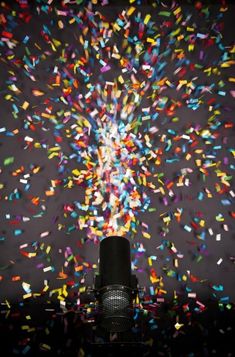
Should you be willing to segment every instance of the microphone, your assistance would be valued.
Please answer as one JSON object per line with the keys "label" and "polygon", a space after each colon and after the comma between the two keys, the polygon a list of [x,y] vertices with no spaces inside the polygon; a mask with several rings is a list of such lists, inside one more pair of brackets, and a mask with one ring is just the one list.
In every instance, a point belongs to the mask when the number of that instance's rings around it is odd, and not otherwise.
{"label": "microphone", "polygon": [[131,275],[131,263],[130,244],[127,238],[117,236],[110,236],[101,240],[99,255],[99,272],[95,279],[95,287],[94,291],[98,304],[98,324],[107,331],[112,332],[121,332],[130,330],[133,324],[133,304],[138,292],[138,281],[135,275]]}

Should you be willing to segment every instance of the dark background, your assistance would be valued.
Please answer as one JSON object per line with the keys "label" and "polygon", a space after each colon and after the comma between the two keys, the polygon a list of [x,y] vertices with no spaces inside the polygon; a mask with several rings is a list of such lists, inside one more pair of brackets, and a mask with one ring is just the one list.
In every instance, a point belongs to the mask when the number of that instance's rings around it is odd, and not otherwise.
{"label": "dark background", "polygon": [[[112,34],[106,47],[112,48],[116,44],[127,64],[121,65],[120,60],[110,59],[111,70],[102,74],[92,40],[103,37],[102,26],[105,17],[110,30],[122,11],[131,6],[128,2],[111,2],[107,5],[82,3],[9,1],[1,4],[1,46],[0,127],[5,128],[0,134],[0,184],[0,219],[1,253],[0,258],[1,336],[6,355],[31,354],[73,355],[79,353],[90,354],[91,324],[87,323],[86,308],[90,298],[85,289],[92,285],[98,264],[99,240],[111,232],[95,223],[96,230],[102,233],[98,238],[92,233],[89,225],[95,209],[107,220],[111,212],[99,206],[94,207],[94,192],[88,197],[87,188],[97,186],[97,191],[106,189],[105,175],[97,178],[94,170],[98,168],[97,151],[102,145],[99,129],[109,135],[113,125],[132,124],[134,156],[143,160],[135,165],[130,161],[124,166],[117,160],[121,169],[131,167],[140,197],[140,206],[133,210],[134,216],[130,229],[126,228],[123,216],[119,223],[124,226],[123,234],[131,241],[133,268],[141,286],[145,288],[145,309],[149,311],[148,322],[144,322],[142,338],[145,344],[141,355],[217,355],[232,356],[234,351],[232,337],[234,333],[234,274],[233,183],[231,179],[234,168],[232,150],[234,143],[233,117],[234,113],[233,84],[229,78],[233,77],[234,6],[233,2],[180,2],[183,19],[189,22],[177,24],[172,12],[180,5],[155,3],[156,7],[149,2],[133,3],[136,8],[134,14],[130,16],[130,32],[126,47],[123,29]],[[88,114],[95,108],[102,110],[97,103],[97,98],[110,116],[108,104],[115,102],[110,96],[103,95],[106,81],[115,81],[122,74],[125,83],[116,82],[123,95],[119,98],[118,117],[102,123]],[[151,64],[155,71],[152,76],[140,66],[144,63],[151,63],[152,50],[146,39],[158,33],[161,40],[157,61]],[[142,54],[137,55],[131,38],[139,37],[137,12],[143,22],[146,14],[151,14],[151,19],[139,44],[143,45]],[[89,132],[82,126],[82,140],[85,145],[75,149],[75,132],[71,127],[77,120],[83,123],[86,117],[92,126]],[[122,119],[121,112],[125,95],[133,102],[134,92],[141,95],[134,109],[133,117]],[[82,67],[90,76],[73,71],[74,64],[86,55],[79,39],[82,33],[88,45],[89,60]],[[188,50],[189,40],[187,26],[193,28],[195,33],[209,34],[206,40],[190,37],[195,46],[193,51]],[[162,187],[165,193],[157,192],[137,180],[145,173],[141,165],[150,171],[147,181],[152,182],[156,190]],[[92,177],[77,184],[72,173],[74,169],[82,170]],[[140,88],[133,89],[132,67],[139,82],[150,86],[142,92]],[[178,81],[185,79],[195,85],[191,92],[184,86],[177,90]],[[183,177],[190,182],[182,187],[176,185],[186,167],[191,170]],[[179,28],[184,37],[182,42],[173,40],[170,34]],[[189,134],[190,128],[195,128],[190,140],[175,141],[175,137]],[[61,303],[53,289],[64,289],[68,292]],[[161,163],[149,158],[148,140]],[[58,180],[53,197],[45,195],[52,185],[50,180]],[[23,282],[30,284],[32,296],[24,298]],[[167,97],[167,105],[155,109],[153,102]],[[50,148],[59,146],[59,155],[49,160]],[[154,91],[154,85],[166,77],[173,87],[163,84]],[[87,83],[95,87],[90,101],[84,98],[88,91]],[[89,149],[92,169],[81,155]],[[55,65],[61,75],[60,84],[55,87]],[[150,106],[150,120],[143,120],[144,113],[142,109]],[[194,111],[187,102],[192,99],[201,101]],[[103,60],[107,60],[107,54],[100,44],[98,53]],[[183,62],[176,58],[175,49],[183,49]],[[228,178],[229,186],[222,183],[218,169]],[[178,209],[183,210],[181,221],[177,222],[174,216]],[[89,227],[82,228],[77,221],[83,216]],[[9,32],[12,45],[7,45],[3,31]],[[212,165],[203,174],[199,169],[209,161]],[[173,196],[169,195],[168,183],[173,181]],[[159,280],[152,283],[149,276],[155,272]],[[26,173],[29,186],[19,181]],[[25,252],[36,252],[36,257],[27,258]],[[200,220],[205,220],[204,226],[192,226],[192,222],[198,224]],[[210,138],[203,137],[203,130],[210,130]],[[186,70],[182,76],[175,72],[180,67]],[[209,68],[216,69],[210,76],[204,71]],[[184,324],[178,331],[174,326],[177,322]],[[129,195],[133,187],[126,184],[125,188]],[[168,226],[162,219],[167,216],[171,218]],[[62,269],[66,276],[63,280],[58,279]],[[23,165],[25,172],[13,175]],[[171,12],[170,17],[161,15],[161,11]],[[10,157],[15,158],[11,164],[3,160]],[[39,235],[46,231],[51,232],[46,238]],[[43,272],[46,266],[51,266],[53,271]],[[35,95],[34,89],[44,92],[39,96]],[[76,272],[76,265],[82,265],[82,271]],[[29,102],[28,108],[22,109],[23,102]],[[102,192],[108,203],[109,192]],[[184,225],[191,226],[191,232],[184,230]],[[63,29],[59,29],[58,20],[63,21]],[[28,136],[33,139],[33,144],[24,139]],[[150,233],[150,239],[144,237],[143,232]],[[17,229],[23,230],[20,235],[14,235]],[[137,251],[141,243],[145,252]],[[68,261],[68,250],[74,256]],[[196,163],[197,158],[202,161],[199,168]],[[54,118],[41,115],[49,112]],[[117,347],[110,347],[112,356]],[[57,10],[64,11],[66,15],[59,15]],[[218,221],[218,215],[222,215],[224,221]],[[29,244],[24,250],[19,247],[24,244]],[[35,166],[40,168],[37,173],[33,173]],[[225,91],[227,95],[220,95],[218,91]],[[88,202],[88,209],[84,209],[84,202]],[[206,234],[202,240],[198,238],[200,234]],[[155,256],[150,267],[149,258]],[[134,334],[124,339],[135,339]],[[126,67],[128,72],[122,73],[121,69]],[[132,355],[137,354],[132,345]],[[210,92],[201,89],[211,87]],[[20,91],[12,89],[15,84]],[[200,51],[205,54],[200,60]],[[140,125],[134,124],[137,117]],[[187,152],[192,156],[186,160]],[[77,306],[78,297],[82,305]],[[222,264],[216,264],[221,257]],[[191,299],[189,293],[196,293]],[[203,199],[198,199],[201,191]],[[30,219],[25,223],[23,217]],[[84,108],[78,107],[83,102]]]}

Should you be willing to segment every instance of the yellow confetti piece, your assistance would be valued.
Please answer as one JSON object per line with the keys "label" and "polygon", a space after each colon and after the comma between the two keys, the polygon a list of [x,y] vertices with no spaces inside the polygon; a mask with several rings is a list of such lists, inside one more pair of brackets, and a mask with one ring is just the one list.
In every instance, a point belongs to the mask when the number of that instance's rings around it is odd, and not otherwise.
{"label": "yellow confetti piece", "polygon": [[28,330],[29,329],[29,325],[22,325],[21,328],[23,330]]}
{"label": "yellow confetti piece", "polygon": [[167,217],[164,217],[163,220],[164,223],[168,223],[172,220],[171,219],[168,215]]}
{"label": "yellow confetti piece", "polygon": [[178,260],[179,259],[174,259],[174,267],[178,268],[179,267]]}
{"label": "yellow confetti piece", "polygon": [[103,236],[103,232],[98,230],[94,230],[94,233],[98,236],[100,237]]}
{"label": "yellow confetti piece", "polygon": [[43,292],[46,292],[49,288],[49,286],[47,285],[43,288]]}
{"label": "yellow confetti piece", "polygon": [[32,297],[32,293],[27,293],[29,294],[24,294],[23,297],[23,299],[26,299]]}
{"label": "yellow confetti piece", "polygon": [[37,167],[34,167],[32,171],[34,175],[35,174],[38,173],[41,169],[41,167],[39,166],[35,166]]}
{"label": "yellow confetti piece", "polygon": [[151,17],[150,13],[149,15],[148,13],[145,17],[144,22],[145,25],[147,25]]}
{"label": "yellow confetti piece", "polygon": [[167,294],[167,291],[162,289],[159,289],[159,294]]}
{"label": "yellow confetti piece", "polygon": [[202,227],[206,226],[205,225],[205,220],[200,220],[199,225]]}
{"label": "yellow confetti piece", "polygon": [[77,169],[74,169],[73,171],[72,169],[72,173],[74,176],[78,176],[82,173]]}
{"label": "yellow confetti piece", "polygon": [[175,329],[178,330],[185,325],[183,324],[181,324],[177,322],[175,325]]}
{"label": "yellow confetti piece", "polygon": [[66,187],[71,188],[73,187],[73,181],[71,180],[69,180],[68,185],[67,183]]}
{"label": "yellow confetti piece", "polygon": [[28,253],[28,258],[31,258],[36,256],[36,253]]}
{"label": "yellow confetti piece", "polygon": [[221,183],[222,183],[228,187],[230,187],[230,186],[229,182],[223,179],[221,179]]}
{"label": "yellow confetti piece", "polygon": [[9,310],[11,307],[11,306],[8,300],[5,300],[5,303]]}
{"label": "yellow confetti piece", "polygon": [[227,68],[235,64],[235,61],[234,60],[230,60],[230,61],[223,62],[221,65],[222,68]]}
{"label": "yellow confetti piece", "polygon": [[146,232],[142,232],[143,237],[149,239],[151,238],[151,235],[150,234]]}
{"label": "yellow confetti piece", "polygon": [[25,111],[29,106],[29,103],[26,101],[25,101],[22,106],[22,107]]}
{"label": "yellow confetti piece", "polygon": [[60,19],[58,22],[58,27],[61,29],[65,28],[64,27],[64,25],[62,21]]}
{"label": "yellow confetti piece", "polygon": [[52,147],[48,149],[48,152],[52,152],[59,151],[62,149],[60,147],[54,146],[56,147]]}
{"label": "yellow confetti piece", "polygon": [[68,295],[68,293],[66,289],[66,284],[65,287],[63,289],[63,293],[64,297],[67,297]]}
{"label": "yellow confetti piece", "polygon": [[48,157],[48,159],[52,159],[52,158],[57,156],[60,154],[58,153],[55,152],[51,153]]}
{"label": "yellow confetti piece", "polygon": [[51,249],[51,246],[49,245],[46,250],[46,254],[50,254],[49,253]]}
{"label": "yellow confetti piece", "polygon": [[13,99],[12,98],[12,95],[8,94],[9,95],[4,96],[4,99],[9,100]]}
{"label": "yellow confetti piece", "polygon": [[180,32],[180,28],[176,30],[171,33],[172,36],[175,36],[179,34]]}
{"label": "yellow confetti piece", "polygon": [[209,167],[217,166],[217,163],[211,163],[206,165],[207,169]]}
{"label": "yellow confetti piece", "polygon": [[121,55],[119,54],[113,53],[112,56],[113,58],[120,59],[121,57]]}
{"label": "yellow confetti piece", "polygon": [[[134,6],[132,6],[128,9],[127,14],[127,16],[129,16],[133,14],[136,9]],[[133,0],[132,2],[134,2]]]}
{"label": "yellow confetti piece", "polygon": [[87,119],[83,118],[83,126],[87,127],[87,128],[91,127],[91,125]]}
{"label": "yellow confetti piece", "polygon": [[155,43],[155,40],[153,38],[149,38],[149,36],[146,41],[149,43]]}
{"label": "yellow confetti piece", "polygon": [[120,26],[116,23],[114,23],[113,28],[117,30],[118,31],[120,31],[121,30]]}
{"label": "yellow confetti piece", "polygon": [[194,50],[194,44],[189,44],[188,47],[188,51],[190,52]]}
{"label": "yellow confetti piece", "polygon": [[150,280],[152,284],[159,282],[159,279],[157,277],[151,276],[150,275]]}
{"label": "yellow confetti piece", "polygon": [[54,289],[50,291],[50,295],[52,295],[56,293],[59,294],[61,294],[61,289]]}
{"label": "yellow confetti piece", "polygon": [[146,185],[146,181],[147,183],[146,179],[145,175],[144,177],[143,175],[143,181],[142,182],[145,187]]}
{"label": "yellow confetti piece", "polygon": [[44,343],[44,344],[41,345],[43,349],[50,350],[51,350],[51,347],[48,345]]}
{"label": "yellow confetti piece", "polygon": [[122,76],[121,75],[118,77],[118,81],[122,84],[124,83],[124,80]]}
{"label": "yellow confetti piece", "polygon": [[200,154],[203,153],[203,150],[201,149],[197,149],[194,151],[196,154]]}
{"label": "yellow confetti piece", "polygon": [[188,153],[186,156],[186,159],[187,161],[191,159],[192,155]]}
{"label": "yellow confetti piece", "polygon": [[181,12],[181,8],[179,7],[175,10],[174,10],[173,14],[174,12],[174,16],[175,15],[179,14]]}
{"label": "yellow confetti piece", "polygon": [[50,114],[46,113],[42,113],[41,116],[45,118],[52,119],[56,119],[55,115]]}
{"label": "yellow confetti piece", "polygon": [[139,304],[140,301],[139,298],[138,294],[137,294],[135,302],[137,304]]}

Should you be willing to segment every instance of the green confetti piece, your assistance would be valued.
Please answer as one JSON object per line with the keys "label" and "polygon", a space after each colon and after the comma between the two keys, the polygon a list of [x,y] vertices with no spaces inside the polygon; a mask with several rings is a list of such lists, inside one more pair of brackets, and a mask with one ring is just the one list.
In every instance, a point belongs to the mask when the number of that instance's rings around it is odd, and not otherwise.
{"label": "green confetti piece", "polygon": [[32,55],[31,54],[29,49],[27,48],[29,47],[25,47],[25,50],[28,56]]}
{"label": "green confetti piece", "polygon": [[160,16],[164,16],[168,17],[172,14],[170,12],[166,11],[160,11],[159,14]]}
{"label": "green confetti piece", "polygon": [[[181,28],[177,29],[171,33],[171,36],[175,36],[179,34],[180,33],[180,29]],[[168,15],[167,14],[167,16],[168,16]]]}
{"label": "green confetti piece", "polygon": [[69,260],[69,262],[74,259],[74,255],[70,255],[67,259],[68,262]]}
{"label": "green confetti piece", "polygon": [[196,260],[197,264],[198,263],[204,258],[200,255],[199,255]]}
{"label": "green confetti piece", "polygon": [[164,173],[160,173],[156,176],[159,178],[160,178],[164,176]]}
{"label": "green confetti piece", "polygon": [[13,163],[14,163],[14,157],[9,157],[5,158],[4,162],[4,166],[7,166]]}
{"label": "green confetti piece", "polygon": [[171,270],[167,271],[167,276],[170,277],[175,277],[176,276],[176,272],[174,270]]}

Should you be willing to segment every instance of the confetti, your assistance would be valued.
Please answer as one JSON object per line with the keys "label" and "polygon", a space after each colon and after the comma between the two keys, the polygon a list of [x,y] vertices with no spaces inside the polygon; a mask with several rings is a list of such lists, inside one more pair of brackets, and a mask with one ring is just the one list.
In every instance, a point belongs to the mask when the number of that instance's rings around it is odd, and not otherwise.
{"label": "confetti", "polygon": [[[227,246],[233,231],[233,200],[235,196],[232,185],[235,152],[233,146],[232,100],[235,96],[233,86],[234,45],[227,40],[227,20],[233,6],[222,0],[218,6],[200,1],[184,3],[152,1],[146,9],[142,0],[130,0],[128,5],[113,6],[106,0],[54,2],[38,0],[36,7],[23,0],[15,3],[1,3],[0,21],[3,26],[0,36],[2,79],[1,90],[4,116],[0,132],[2,155],[0,166],[1,233],[0,238],[2,253],[1,277],[2,292],[7,291],[4,284],[11,284],[17,287],[18,312],[31,301],[35,304],[43,297],[47,303],[46,313],[51,313],[52,318],[44,329],[31,326],[34,319],[27,311],[20,328],[24,335],[6,355],[18,354],[28,355],[38,346],[39,351],[64,353],[61,349],[55,350],[48,341],[54,322],[62,313],[66,337],[68,330],[66,312],[76,310],[84,321],[95,308],[83,304],[83,294],[87,291],[88,277],[96,272],[99,262],[93,257],[91,262],[86,254],[92,245],[96,249],[103,238],[112,235],[126,236],[131,241],[132,269],[145,284],[145,299],[136,303],[135,320],[142,314],[152,314],[148,324],[151,331],[160,331],[161,320],[158,309],[165,304],[174,304],[166,313],[171,325],[161,331],[162,340],[157,345],[160,354],[171,353],[172,342],[167,346],[167,335],[174,341],[194,328],[193,317],[207,311],[209,304],[200,293],[206,290],[219,309],[234,310],[227,275],[222,269],[234,269],[233,253],[227,255]],[[12,301],[5,293],[1,297],[2,310],[8,310],[5,320],[11,319]],[[222,354],[205,346],[200,355]],[[13,247],[7,261],[4,253],[10,243]],[[46,334],[40,341],[33,336],[40,330],[40,335]],[[209,334],[200,324],[199,329],[205,337]],[[148,339],[146,345],[155,347],[153,339]],[[86,355],[85,349],[80,348],[80,355]],[[55,300],[59,302],[58,308],[51,304]],[[225,328],[217,333],[225,334]],[[181,354],[193,354],[191,350]]]}
{"label": "confetti", "polygon": [[15,159],[13,158],[15,157],[9,157],[5,158],[3,163],[5,167],[6,166],[13,164]]}

